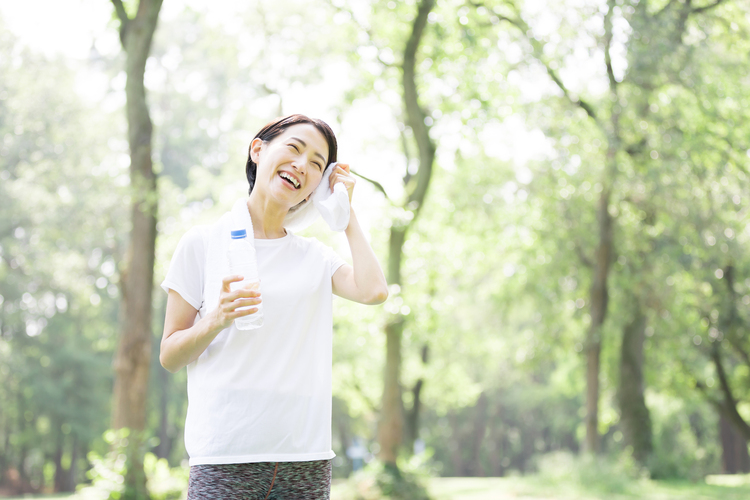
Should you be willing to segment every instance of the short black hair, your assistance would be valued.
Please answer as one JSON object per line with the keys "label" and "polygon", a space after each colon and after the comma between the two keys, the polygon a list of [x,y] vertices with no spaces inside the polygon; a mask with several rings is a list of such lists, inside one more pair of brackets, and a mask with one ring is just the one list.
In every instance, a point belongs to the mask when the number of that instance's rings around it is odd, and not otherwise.
{"label": "short black hair", "polygon": [[[267,124],[255,135],[254,139],[260,139],[264,142],[269,142],[279,135],[286,129],[292,126],[300,124],[309,124],[314,126],[319,130],[326,140],[329,152],[326,168],[331,164],[337,161],[337,141],[335,135],[329,125],[322,120],[311,118],[301,114],[295,114],[279,118]],[[252,140],[248,153],[248,159],[246,165],[246,176],[249,183],[249,188],[248,193],[251,193],[254,186],[257,172],[257,165],[251,158]]]}

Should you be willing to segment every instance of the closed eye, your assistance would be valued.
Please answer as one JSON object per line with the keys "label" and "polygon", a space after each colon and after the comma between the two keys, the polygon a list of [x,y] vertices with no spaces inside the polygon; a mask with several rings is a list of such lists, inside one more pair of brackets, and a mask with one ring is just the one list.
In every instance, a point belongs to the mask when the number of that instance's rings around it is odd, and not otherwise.
{"label": "closed eye", "polygon": [[[296,144],[292,143],[291,143],[287,145],[292,148],[298,153],[300,153],[300,150]],[[322,171],[323,169],[323,165],[318,162],[312,162],[318,169]]]}

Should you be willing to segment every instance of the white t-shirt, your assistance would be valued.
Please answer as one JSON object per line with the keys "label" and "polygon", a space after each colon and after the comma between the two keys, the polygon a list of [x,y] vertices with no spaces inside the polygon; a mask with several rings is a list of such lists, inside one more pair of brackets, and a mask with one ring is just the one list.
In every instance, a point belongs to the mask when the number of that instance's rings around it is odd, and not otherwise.
{"label": "white t-shirt", "polygon": [[[188,408],[185,429],[185,443],[191,465],[289,461],[306,461],[332,459],[335,455],[331,448],[332,294],[332,275],[345,262],[330,249],[315,239],[300,237],[289,233],[280,239],[255,239],[255,245],[260,278],[264,318],[262,327],[248,331],[239,330],[233,325],[219,333],[199,358],[188,366]],[[198,310],[197,321],[209,312],[205,299],[207,287],[220,288],[222,283],[205,277],[207,240],[210,226],[198,226],[187,232],[179,243],[162,286],[165,291],[172,289]]]}

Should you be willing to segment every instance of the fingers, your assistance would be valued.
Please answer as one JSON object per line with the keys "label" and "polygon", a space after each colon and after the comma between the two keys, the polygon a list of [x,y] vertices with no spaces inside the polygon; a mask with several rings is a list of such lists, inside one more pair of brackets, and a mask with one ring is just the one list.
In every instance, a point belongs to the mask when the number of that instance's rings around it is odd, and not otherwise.
{"label": "fingers", "polygon": [[242,281],[243,277],[239,275],[231,275],[224,277],[222,280],[222,286],[221,291],[228,292],[230,292],[230,284],[234,282],[237,282]]}
{"label": "fingers", "polygon": [[[223,296],[227,294],[231,296],[234,292],[241,291],[259,291],[260,282],[256,281],[245,284],[243,287],[238,289],[233,292],[232,291],[231,283],[240,282],[244,279],[242,275],[230,275],[222,278],[222,285],[221,292]],[[236,295],[231,299],[234,300],[241,295]],[[244,295],[247,296],[254,296],[252,295]]]}
{"label": "fingers", "polygon": [[239,299],[252,298],[256,298],[261,296],[260,291],[246,288],[242,288],[224,294],[221,299],[224,302],[233,302]]}
{"label": "fingers", "polygon": [[249,299],[242,299],[221,305],[221,313],[227,323],[229,323],[238,317],[245,316],[252,313],[247,311],[257,312],[258,308],[253,306],[257,306],[263,302],[260,298],[253,298]]}
{"label": "fingers", "polygon": [[333,188],[336,183],[341,182],[344,184],[348,191],[351,191],[356,183],[356,179],[350,174],[350,170],[348,164],[338,164],[334,170],[332,171],[329,179],[329,183],[331,191],[333,191]]}
{"label": "fingers", "polygon": [[242,277],[237,275],[225,277],[222,281],[222,290],[220,294],[220,313],[223,318],[222,323],[226,324],[230,323],[237,317],[244,316],[251,313],[244,314],[244,311],[236,311],[240,308],[257,305],[262,302],[261,295],[258,282],[250,283],[246,286],[233,291],[229,288],[231,283],[242,281]]}
{"label": "fingers", "polygon": [[216,311],[218,321],[222,325],[222,329],[228,327],[236,318],[246,316],[257,312],[259,308],[251,306],[256,306],[262,303],[261,294],[259,288],[260,283],[255,281],[233,291],[231,289],[231,284],[242,281],[244,277],[237,275],[230,275],[222,279],[219,306]]}
{"label": "fingers", "polygon": [[255,298],[239,299],[225,305],[224,311],[228,313],[235,312],[239,309],[245,307],[258,305],[262,303],[262,299],[259,297],[253,297]]}
{"label": "fingers", "polygon": [[258,312],[259,309],[256,307],[252,307],[254,308],[245,309],[233,312],[227,316],[232,319],[232,321],[237,318],[247,316],[254,313]]}

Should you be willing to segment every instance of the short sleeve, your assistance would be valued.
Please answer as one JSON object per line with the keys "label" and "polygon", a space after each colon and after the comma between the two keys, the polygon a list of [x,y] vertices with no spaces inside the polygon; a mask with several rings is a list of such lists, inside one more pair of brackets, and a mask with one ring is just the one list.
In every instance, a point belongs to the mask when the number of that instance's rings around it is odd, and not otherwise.
{"label": "short sleeve", "polygon": [[329,247],[316,239],[313,239],[316,248],[322,255],[324,259],[328,265],[330,270],[330,276],[332,277],[335,272],[342,266],[346,263],[338,254]]}
{"label": "short sleeve", "polygon": [[174,290],[196,310],[200,310],[203,300],[205,256],[206,249],[202,231],[198,226],[191,229],[183,236],[178,244],[173,256],[166,276],[160,287],[166,291]]}

